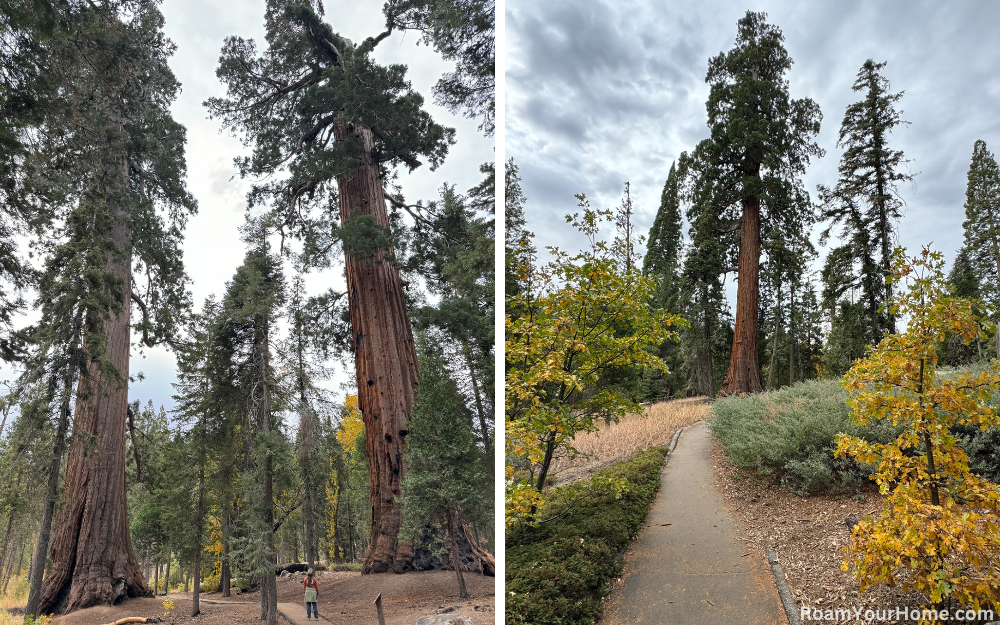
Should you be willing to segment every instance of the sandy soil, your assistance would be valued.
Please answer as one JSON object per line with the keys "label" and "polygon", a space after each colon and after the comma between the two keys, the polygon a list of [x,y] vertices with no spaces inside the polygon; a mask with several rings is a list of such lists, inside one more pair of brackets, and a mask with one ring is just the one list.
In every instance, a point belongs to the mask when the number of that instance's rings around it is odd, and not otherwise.
{"label": "sandy soil", "polygon": [[[346,572],[320,572],[318,578],[320,586],[319,613],[329,621],[338,624],[376,622],[376,611],[372,601],[381,592],[387,625],[412,625],[418,618],[447,608],[456,607],[450,612],[468,615],[476,625],[495,625],[495,578],[465,573],[470,600],[459,600],[456,576],[453,571],[428,571],[402,574],[363,575]],[[164,597],[132,600],[119,606],[94,607],[55,619],[52,625],[104,625],[127,616],[156,617],[169,624],[196,623],[203,625],[246,625],[260,623],[259,593],[255,592],[223,598],[217,593],[203,594],[201,598],[201,615],[192,619],[190,593],[171,593],[170,598],[176,606],[169,616],[164,616]],[[300,603],[302,599],[302,574],[278,579],[278,602]]]}

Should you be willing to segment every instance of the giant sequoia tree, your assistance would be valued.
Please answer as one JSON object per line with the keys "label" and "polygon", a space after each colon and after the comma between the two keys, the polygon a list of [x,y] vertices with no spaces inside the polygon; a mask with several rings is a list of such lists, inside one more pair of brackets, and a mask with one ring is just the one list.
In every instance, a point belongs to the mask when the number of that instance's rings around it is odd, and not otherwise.
{"label": "giant sequoia tree", "polygon": [[766,14],[748,12],[739,22],[735,48],[710,59],[706,80],[710,85],[710,95],[706,105],[711,136],[699,144],[693,158],[712,163],[720,168],[719,205],[728,208],[726,216],[739,231],[737,306],[732,354],[722,392],[729,394],[761,391],[758,357],[758,335],[760,264],[762,234],[801,229],[801,221],[811,208],[801,189],[800,177],[812,156],[821,155],[821,150],[811,139],[818,133],[821,117],[818,105],[810,99],[791,100],[785,75],[793,63],[783,45],[784,38],[779,28],[765,23]]}
{"label": "giant sequoia tree", "polygon": [[[384,181],[394,166],[418,167],[423,156],[433,167],[442,162],[454,133],[433,122],[406,78],[404,65],[380,66],[371,59],[372,50],[397,27],[390,10],[385,31],[356,45],[321,20],[311,4],[293,4],[272,0],[266,10],[267,49],[259,55],[254,42],[231,36],[224,44],[218,75],[228,88],[227,97],[208,100],[209,110],[254,149],[251,156],[238,161],[242,175],[268,180],[253,186],[250,203],[270,204],[280,233],[305,239],[305,261],[322,266],[329,265],[338,244],[342,243],[345,253],[348,305],[360,407],[366,428],[371,484],[371,540],[363,572],[404,571],[412,559],[412,547],[396,540],[401,521],[401,461],[417,377],[417,360],[400,277],[393,263]],[[389,198],[421,219],[418,210]]]}
{"label": "giant sequoia tree", "polygon": [[125,431],[131,330],[130,311],[133,301],[142,312],[142,343],[151,346],[172,336],[177,316],[187,305],[180,241],[186,216],[196,205],[184,188],[184,129],[171,119],[168,107],[179,86],[165,62],[173,46],[162,34],[163,19],[153,1],[133,0],[60,7],[63,32],[44,41],[47,78],[60,86],[58,97],[47,104],[35,130],[26,134],[31,153],[14,196],[21,205],[37,207],[38,246],[47,261],[39,291],[39,305],[47,312],[32,335],[41,353],[78,355],[63,361],[72,374],[78,366],[73,433],[66,469],[66,504],[59,510],[51,552],[53,566],[41,589],[39,611],[69,610],[150,594],[132,549],[125,509]]}

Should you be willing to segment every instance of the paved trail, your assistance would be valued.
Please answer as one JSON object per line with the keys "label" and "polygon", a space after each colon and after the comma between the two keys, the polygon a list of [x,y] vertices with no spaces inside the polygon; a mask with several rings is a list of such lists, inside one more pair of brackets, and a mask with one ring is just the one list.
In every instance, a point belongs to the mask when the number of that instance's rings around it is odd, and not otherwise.
{"label": "paved trail", "polygon": [[618,625],[628,623],[684,625],[734,624],[747,625],[785,625],[787,621],[766,559],[744,547],[743,541],[738,540],[736,523],[725,508],[723,498],[714,490],[714,472],[709,455],[711,439],[705,425],[700,423],[684,431],[661,477],[661,486],[640,535],[630,548],[625,560],[624,583],[614,588],[601,625]]}

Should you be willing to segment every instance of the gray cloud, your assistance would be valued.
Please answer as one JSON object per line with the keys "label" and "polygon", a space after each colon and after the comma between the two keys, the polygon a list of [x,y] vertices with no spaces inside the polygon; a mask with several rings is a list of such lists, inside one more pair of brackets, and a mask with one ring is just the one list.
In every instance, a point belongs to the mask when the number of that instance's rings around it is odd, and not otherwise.
{"label": "gray cloud", "polygon": [[[538,243],[576,250],[581,244],[560,217],[576,208],[573,193],[586,193],[597,207],[618,205],[624,180],[630,180],[640,225],[651,225],[670,162],[708,135],[704,103],[709,91],[704,81],[708,58],[733,47],[737,20],[747,11],[745,4],[721,0],[701,2],[595,2],[507,0],[506,7],[506,156],[515,158],[522,175],[530,227],[536,231]],[[748,8],[768,13],[769,21],[783,29],[788,51],[795,62],[789,74],[791,97],[815,99],[825,114],[818,141],[828,154],[811,165],[804,179],[807,190],[836,181],[840,151],[835,145],[845,107],[862,97],[851,90],[858,69],[867,58],[889,62],[884,72],[894,91],[906,91],[899,105],[910,125],[898,127],[891,136],[892,146],[905,152],[916,180],[898,189],[908,208],[899,226],[900,242],[912,251],[929,242],[950,257],[961,244],[965,179],[974,140],[983,138],[994,151],[1000,150],[1000,119],[995,112],[1000,89],[995,70],[1000,64],[1000,47],[995,42],[995,26],[1000,20],[1000,4],[986,1],[958,3],[850,0],[818,2],[766,1]]]}

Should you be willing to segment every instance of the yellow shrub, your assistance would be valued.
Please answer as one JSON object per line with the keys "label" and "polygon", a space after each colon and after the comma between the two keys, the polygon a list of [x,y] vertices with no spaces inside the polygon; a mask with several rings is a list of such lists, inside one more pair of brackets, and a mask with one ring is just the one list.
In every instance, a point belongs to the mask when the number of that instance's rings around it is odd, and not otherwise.
{"label": "yellow shrub", "polygon": [[[958,335],[967,343],[981,334],[969,301],[951,296],[943,277],[941,255],[925,249],[920,258],[908,259],[897,250],[896,275],[909,288],[894,301],[894,310],[909,322],[905,333],[887,336],[865,359],[858,361],[846,375],[844,384],[851,393],[852,420],[861,426],[880,418],[905,427],[898,438],[885,446],[843,434],[838,437],[838,456],[850,455],[862,463],[877,466],[873,477],[886,497],[884,510],[875,520],[870,516],[856,526],[843,569],[853,568],[862,590],[881,581],[893,586],[900,577],[904,591],[915,589],[926,594],[935,605],[948,598],[965,607],[1000,606],[1000,528],[996,521],[1000,508],[1000,487],[970,472],[968,458],[949,429],[956,424],[973,425],[983,428],[1000,427],[1000,418],[985,403],[990,394],[1000,387],[1000,370],[996,363],[983,372],[938,377],[936,345],[949,333]],[[898,576],[900,569],[909,569],[909,576]]]}

